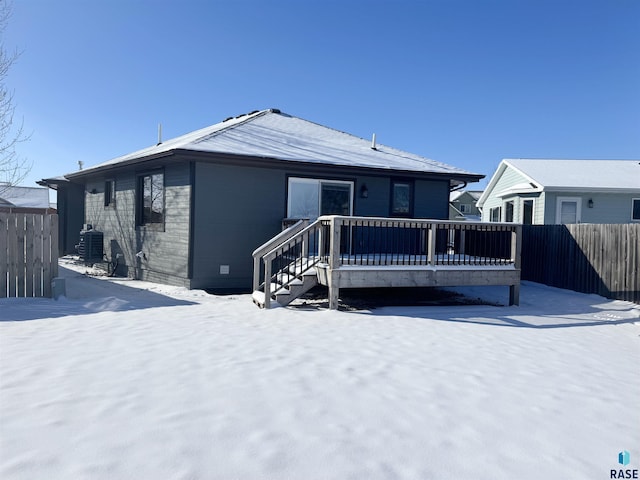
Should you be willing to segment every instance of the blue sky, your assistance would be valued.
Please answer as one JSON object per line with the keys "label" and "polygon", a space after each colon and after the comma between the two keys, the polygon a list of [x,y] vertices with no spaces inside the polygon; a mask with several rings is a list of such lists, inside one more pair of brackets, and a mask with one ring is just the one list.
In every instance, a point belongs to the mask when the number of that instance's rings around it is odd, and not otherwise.
{"label": "blue sky", "polygon": [[9,75],[8,86],[14,91],[17,117],[22,119],[32,138],[18,149],[34,165],[24,184],[76,170],[78,159],[90,166],[156,143],[160,121],[165,140],[255,109],[272,108],[366,138],[376,132],[376,141],[491,177],[501,158],[640,158],[640,0],[417,0],[413,1],[307,0],[58,0],[14,0],[12,17],[3,38],[6,47],[23,51]]}

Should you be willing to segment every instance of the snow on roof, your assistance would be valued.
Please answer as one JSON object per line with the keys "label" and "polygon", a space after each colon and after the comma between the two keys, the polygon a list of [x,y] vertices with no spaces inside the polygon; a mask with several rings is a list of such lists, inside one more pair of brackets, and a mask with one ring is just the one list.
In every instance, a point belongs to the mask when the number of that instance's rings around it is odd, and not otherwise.
{"label": "snow on roof", "polygon": [[623,189],[640,191],[640,160],[570,160],[524,159],[505,159],[503,162],[519,171],[548,190],[576,189],[587,190],[618,190]]}
{"label": "snow on roof", "polygon": [[455,201],[459,199],[462,195],[467,194],[473,199],[477,201],[480,197],[483,192],[481,191],[464,190],[460,190],[458,191],[454,191],[450,193],[450,201]]}
{"label": "snow on roof", "polygon": [[0,185],[0,194],[5,202],[11,203],[12,206],[26,208],[50,208],[49,197],[49,192],[47,188]]}
{"label": "snow on roof", "polygon": [[281,112],[275,109],[268,109],[229,119],[219,123],[132,153],[68,175],[72,177],[119,164],[134,163],[140,159],[178,149],[182,149],[212,153],[231,154],[288,161],[418,172],[437,173],[476,177],[480,179],[483,175],[469,172],[465,170],[380,144],[373,149],[370,141]]}

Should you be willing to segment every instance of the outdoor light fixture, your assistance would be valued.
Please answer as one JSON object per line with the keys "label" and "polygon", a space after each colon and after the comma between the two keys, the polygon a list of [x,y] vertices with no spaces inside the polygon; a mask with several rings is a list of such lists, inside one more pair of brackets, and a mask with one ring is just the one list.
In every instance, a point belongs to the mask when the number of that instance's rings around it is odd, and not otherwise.
{"label": "outdoor light fixture", "polygon": [[361,198],[368,198],[368,194],[369,194],[366,184],[363,184],[360,189],[360,194]]}
{"label": "outdoor light fixture", "polygon": [[588,208],[593,208],[594,204],[593,199],[590,198],[588,201]]}

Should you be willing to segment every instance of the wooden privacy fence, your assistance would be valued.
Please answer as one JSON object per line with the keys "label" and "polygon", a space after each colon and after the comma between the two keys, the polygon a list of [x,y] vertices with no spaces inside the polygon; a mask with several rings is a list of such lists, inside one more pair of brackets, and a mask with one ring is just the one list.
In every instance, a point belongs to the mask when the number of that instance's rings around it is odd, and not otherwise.
{"label": "wooden privacy fence", "polygon": [[0,298],[11,297],[51,297],[51,280],[58,275],[58,216],[54,214],[0,213]]}
{"label": "wooden privacy fence", "polygon": [[640,224],[574,224],[570,225],[523,225],[522,258],[522,279],[585,293],[594,293],[610,298],[640,303]]}

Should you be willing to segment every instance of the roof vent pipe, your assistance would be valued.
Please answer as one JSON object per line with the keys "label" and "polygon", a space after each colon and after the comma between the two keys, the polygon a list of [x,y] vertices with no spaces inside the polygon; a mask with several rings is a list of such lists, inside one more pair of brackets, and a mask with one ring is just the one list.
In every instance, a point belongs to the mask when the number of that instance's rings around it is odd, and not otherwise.
{"label": "roof vent pipe", "polygon": [[83,168],[84,162],[81,160],[79,160],[78,163],[79,170],[82,170]]}
{"label": "roof vent pipe", "polygon": [[372,140],[371,149],[376,150],[377,150],[376,141],[376,135],[377,134],[373,133]]}
{"label": "roof vent pipe", "polygon": [[158,125],[158,140],[157,145],[163,144],[162,143],[162,126],[160,122]]}

